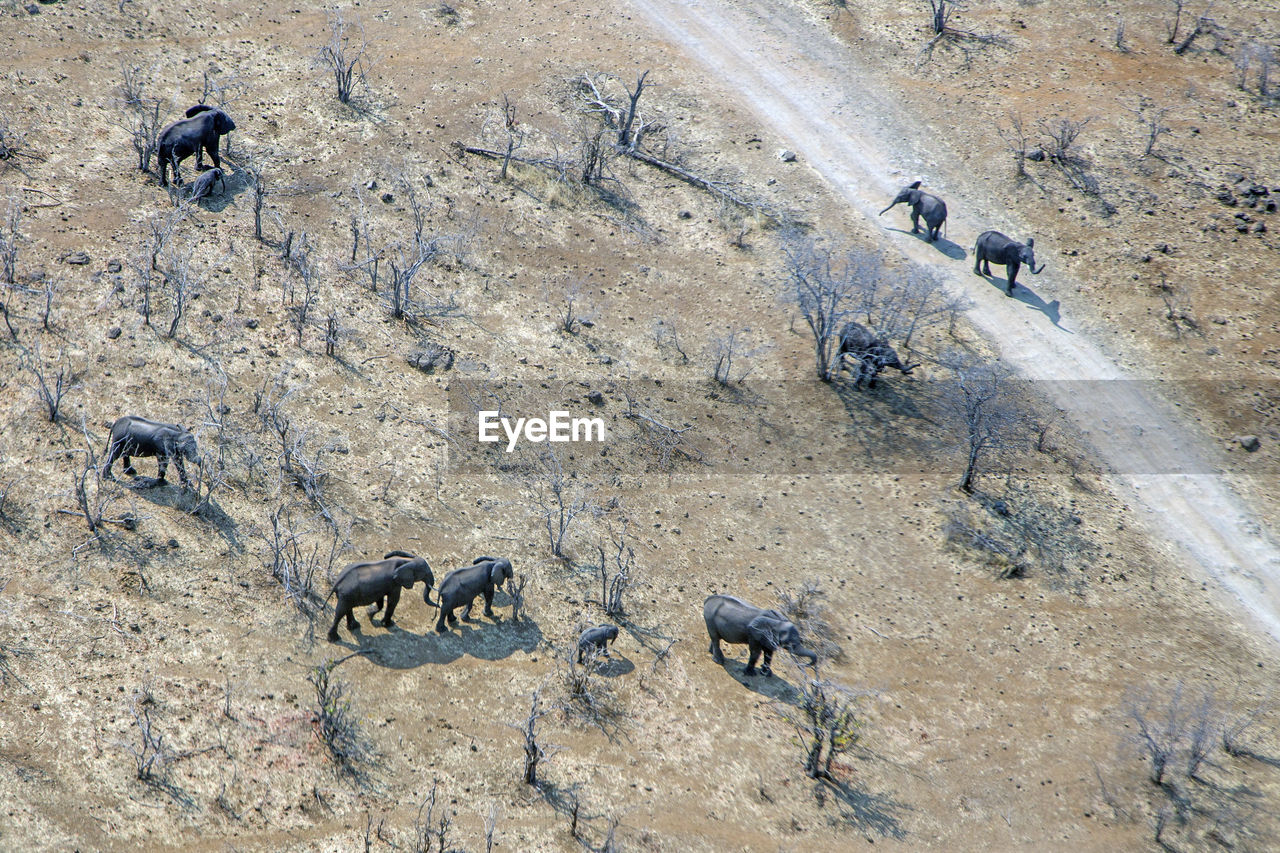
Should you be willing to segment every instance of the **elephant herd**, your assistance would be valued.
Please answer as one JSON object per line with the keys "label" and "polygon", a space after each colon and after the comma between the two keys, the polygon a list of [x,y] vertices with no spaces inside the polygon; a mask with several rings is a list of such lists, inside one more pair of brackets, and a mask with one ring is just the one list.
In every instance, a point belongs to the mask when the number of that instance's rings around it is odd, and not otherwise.
{"label": "elephant herd", "polygon": [[[1043,268],[1043,264],[1037,270],[1035,263],[1033,238],[1029,238],[1024,245],[997,231],[989,230],[978,236],[974,249],[974,274],[991,277],[990,263],[1004,264],[1006,270],[1006,296],[1012,296],[1016,283],[1016,277],[1022,265],[1027,265],[1032,274],[1039,274]],[[907,204],[911,212],[912,234],[919,233],[919,221],[922,217],[925,222],[925,239],[929,242],[937,241],[947,217],[947,208],[943,200],[920,189],[921,181],[916,181],[900,191],[888,207],[880,211],[881,215],[901,203]]]}

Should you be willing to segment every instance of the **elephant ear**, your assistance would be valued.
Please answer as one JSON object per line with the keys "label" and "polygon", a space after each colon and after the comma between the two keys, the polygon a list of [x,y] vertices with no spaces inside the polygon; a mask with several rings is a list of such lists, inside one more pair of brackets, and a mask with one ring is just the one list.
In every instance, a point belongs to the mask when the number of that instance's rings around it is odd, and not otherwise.
{"label": "elephant ear", "polygon": [[501,586],[505,578],[511,576],[511,565],[509,560],[501,559],[494,561],[489,571],[490,581],[496,586]]}
{"label": "elephant ear", "polygon": [[922,183],[919,179],[913,183],[909,185],[908,189],[919,189]]}
{"label": "elephant ear", "polygon": [[234,130],[236,126],[231,118],[223,110],[218,110],[215,120],[215,128],[219,134],[227,134]]}
{"label": "elephant ear", "polygon": [[747,626],[746,630],[749,638],[762,647],[771,652],[779,648],[778,633],[779,622],[771,617],[767,613],[756,617]]}

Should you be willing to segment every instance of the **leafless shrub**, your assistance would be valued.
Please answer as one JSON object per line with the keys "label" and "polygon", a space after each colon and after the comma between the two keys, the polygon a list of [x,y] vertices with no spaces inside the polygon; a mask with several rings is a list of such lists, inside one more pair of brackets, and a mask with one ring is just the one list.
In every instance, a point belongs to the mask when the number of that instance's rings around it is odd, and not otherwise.
{"label": "leafless shrub", "polygon": [[1270,95],[1269,81],[1271,70],[1275,62],[1275,52],[1271,46],[1260,41],[1250,40],[1240,47],[1235,60],[1236,86],[1242,90],[1247,90],[1248,77],[1250,69],[1256,67],[1256,87],[1259,97],[1266,98]]}
{"label": "leafless shrub", "polygon": [[612,680],[599,676],[597,672],[602,654],[600,649],[592,647],[582,652],[582,663],[578,662],[579,649],[570,647],[558,657],[557,663],[563,695],[560,708],[566,720],[578,721],[597,728],[612,740],[616,738],[627,716],[625,707]]}
{"label": "leafless shrub", "polygon": [[[1257,757],[1256,746],[1252,741],[1254,735],[1276,708],[1269,699],[1249,709],[1226,718],[1221,725],[1220,736],[1223,750],[1235,757]],[[1275,726],[1266,727],[1267,733],[1274,733]]]}
{"label": "leafless shrub", "polygon": [[945,387],[942,404],[956,421],[965,457],[965,467],[959,483],[961,491],[971,494],[982,464],[993,452],[1009,447],[1023,440],[1022,415],[1017,406],[1004,391],[1012,375],[1011,370],[1002,364],[980,361],[962,352],[952,351],[939,358],[939,363],[951,372],[952,380]]}
{"label": "leafless shrub", "polygon": [[263,555],[271,575],[281,586],[286,601],[302,616],[310,622],[325,608],[325,599],[317,585],[332,573],[333,566],[344,545],[338,531],[331,526],[327,528],[327,537],[314,536],[296,517],[289,506],[278,506],[270,517],[270,529],[261,533],[264,547]]}
{"label": "leafless shrub", "polygon": [[1130,49],[1126,42],[1126,24],[1123,18],[1118,18],[1114,35],[1114,47],[1121,53],[1129,53]]}
{"label": "leafless shrub", "polygon": [[180,324],[191,301],[199,295],[201,284],[201,276],[193,264],[194,244],[179,245],[171,241],[167,248],[161,280],[161,293],[168,302],[170,318],[165,337],[172,339],[176,336]]}
{"label": "leafless shrub", "polygon": [[437,808],[439,796],[437,781],[433,781],[431,790],[420,804],[415,818],[413,832],[408,847],[409,853],[453,853],[456,849],[450,841],[449,834],[453,823],[453,819],[447,807],[442,807],[437,814]]}
{"label": "leafless shrub", "polygon": [[447,0],[440,0],[434,11],[435,16],[440,19],[448,26],[457,26],[461,21],[461,15],[455,5]]}
{"label": "leafless shrub", "polygon": [[77,376],[73,369],[65,350],[60,350],[55,363],[49,364],[42,356],[38,343],[32,350],[24,350],[20,358],[21,367],[30,375],[31,386],[50,423],[56,423],[60,417],[62,403],[66,394],[78,387]]}
{"label": "leafless shrub", "polygon": [[158,138],[163,126],[164,108],[162,100],[148,94],[148,83],[144,80],[142,68],[121,63],[121,82],[118,89],[124,114],[123,127],[130,134],[133,147],[138,157],[138,170],[145,172],[150,171],[150,162],[158,147]]}
{"label": "leafless shrub", "polygon": [[316,705],[312,718],[316,735],[341,773],[361,783],[366,775],[365,766],[375,758],[375,749],[361,727],[358,716],[346,696],[348,686],[334,676],[334,670],[345,658],[337,661],[329,660],[313,668],[306,679],[314,688]]}
{"label": "leafless shrub", "polygon": [[688,356],[680,342],[676,317],[665,318],[654,321],[654,336],[655,344],[659,351],[670,349],[677,353],[680,357],[682,364],[687,364],[689,360]]}
{"label": "leafless shrub", "polygon": [[498,815],[498,809],[496,804],[490,804],[489,808],[484,818],[484,828],[485,832],[484,836],[486,853],[492,853],[495,842],[494,836],[495,834]]}
{"label": "leafless shrub", "polygon": [[553,557],[566,559],[565,549],[569,534],[580,517],[589,512],[594,506],[588,495],[589,489],[579,484],[564,471],[559,457],[554,451],[546,450],[537,457],[533,487],[533,511],[542,521],[548,537],[549,548]]}
{"label": "leafless shrub", "polygon": [[[1175,55],[1181,55],[1188,51],[1199,37],[1203,35],[1212,35],[1215,40],[1215,49],[1221,50],[1221,29],[1214,19],[1208,16],[1212,6],[1212,1],[1206,7],[1204,12],[1196,19],[1196,24],[1190,32],[1174,49]],[[1179,18],[1182,4],[1177,2]],[[1174,31],[1176,33],[1177,21],[1175,18]]]}
{"label": "leafless shrub", "polygon": [[502,101],[501,116],[501,121],[505,142],[505,150],[498,180],[506,181],[512,156],[516,150],[522,146],[525,135],[516,117],[517,111],[516,106],[504,92]]}
{"label": "leafless shrub", "polygon": [[808,646],[815,651],[821,660],[836,661],[843,659],[844,653],[839,641],[839,632],[833,624],[833,615],[826,601],[827,597],[815,580],[805,580],[795,595],[785,591],[779,592],[780,610],[797,627]]}
{"label": "leafless shrub", "polygon": [[[584,318],[581,313],[579,284],[575,283],[569,285],[557,307],[558,328],[561,332],[571,335],[576,335],[583,324]],[[548,300],[552,299],[549,294]]]}
{"label": "leafless shrub", "polygon": [[624,519],[619,529],[610,535],[611,559],[606,556],[606,551],[603,545],[597,545],[600,563],[599,572],[601,591],[600,602],[606,614],[616,619],[622,619],[626,614],[625,594],[635,585],[635,554],[627,538],[628,522]]}
{"label": "leafless shrub", "polygon": [[35,157],[33,153],[27,150],[26,143],[30,134],[30,130],[18,130],[11,122],[9,115],[0,108],[0,174],[4,173],[10,166],[14,166],[20,159]]}
{"label": "leafless shrub", "polygon": [[520,731],[523,737],[524,760],[523,765],[523,780],[527,785],[538,786],[538,767],[554,754],[555,747],[546,747],[539,741],[537,726],[540,719],[551,711],[541,707],[541,686],[531,693],[531,706],[528,714],[521,725],[512,727]]}
{"label": "leafless shrub", "polygon": [[[1202,749],[1208,741],[1207,735],[1202,737],[1193,735],[1195,729],[1208,730],[1214,726],[1215,711],[1211,694],[1206,693],[1203,701],[1193,708],[1185,707],[1183,700],[1184,685],[1178,682],[1167,701],[1162,702],[1151,695],[1128,700],[1127,716],[1136,726],[1135,743],[1140,753],[1149,764],[1148,777],[1153,784],[1164,786],[1167,782],[1167,775],[1178,756],[1186,754],[1188,769],[1198,768],[1203,758]],[[1196,756],[1188,747],[1196,743],[1195,750]]]}
{"label": "leafless shrub", "polygon": [[1165,318],[1176,338],[1180,339],[1185,334],[1203,335],[1203,331],[1196,319],[1185,287],[1168,281],[1166,276],[1162,275],[1160,283],[1155,288],[1165,307]]}
{"label": "leafless shrub", "polygon": [[797,665],[797,684],[799,695],[795,705],[778,703],[774,705],[775,710],[795,728],[805,752],[804,771],[811,778],[838,781],[835,771],[835,762],[838,757],[851,751],[860,741],[864,724],[858,715],[859,705],[864,695],[830,680],[807,679],[802,668]]}
{"label": "leafless shrub", "polygon": [[1052,119],[1040,119],[1037,123],[1045,140],[1040,146],[1047,158],[1069,182],[1072,186],[1081,191],[1096,196],[1102,192],[1097,179],[1088,172],[1088,161],[1073,150],[1076,141],[1087,125],[1092,121],[1092,117],[1076,120],[1063,117]]}
{"label": "leafless shrub", "polygon": [[844,258],[837,257],[833,251],[818,247],[811,239],[795,236],[784,243],[785,268],[790,294],[814,337],[817,376],[822,382],[832,382],[839,367],[836,355],[839,344],[839,332],[852,313],[859,288],[859,280],[872,262],[880,263],[868,253],[851,252]]}
{"label": "leafless shrub", "polygon": [[329,41],[317,52],[316,63],[333,74],[337,98],[342,104],[349,104],[357,87],[367,88],[369,72],[371,68],[370,44],[360,21],[356,20],[354,32],[339,8],[327,11]]}
{"label": "leafless shrub", "polygon": [[262,226],[262,214],[270,191],[268,183],[263,173],[264,167],[262,163],[251,159],[244,168],[251,184],[253,191],[254,237],[260,242],[266,242]]}
{"label": "leafless shrub", "polygon": [[658,468],[664,471],[671,471],[678,459],[701,464],[705,458],[703,452],[691,444],[690,439],[694,425],[673,426],[661,420],[656,413],[645,412],[631,395],[627,393],[627,410],[622,415],[638,425],[640,431],[639,436],[641,443],[654,454]]}
{"label": "leafless shrub", "polygon": [[1143,132],[1145,143],[1143,157],[1153,156],[1155,147],[1161,135],[1171,132],[1171,128],[1164,124],[1165,117],[1170,113],[1172,108],[1167,107],[1161,108],[1156,108],[1149,98],[1140,95],[1137,105],[1128,109],[1138,121]]}
{"label": "leafless shrub", "polygon": [[958,28],[951,23],[956,11],[966,11],[965,4],[956,0],[925,0],[929,8],[929,30],[934,34],[918,54],[918,61],[927,61],[932,58],[935,48],[941,45],[955,48],[961,51],[966,65],[971,61],[974,52],[990,47],[1009,47],[1008,40],[1003,36],[987,33],[979,33]]}
{"label": "leafless shrub", "polygon": [[1030,147],[1030,139],[1022,114],[1015,112],[1010,112],[1006,114],[1007,123],[998,121],[996,126],[998,132],[1015,161],[1015,176],[1020,179],[1027,179],[1031,177],[1026,170],[1026,160],[1033,155],[1043,159],[1043,152],[1033,152]]}
{"label": "leafless shrub", "polygon": [[516,624],[520,621],[526,605],[525,590],[528,580],[527,576],[522,573],[509,580],[506,589],[511,601],[511,610],[510,621]]}
{"label": "leafless shrub", "polygon": [[[722,336],[713,339],[708,351],[711,362],[711,371],[713,380],[723,386],[743,382],[753,369],[749,360],[762,352],[764,347],[750,347],[751,330],[747,328],[739,329],[731,328]],[[738,370],[734,372],[736,361]]]}
{"label": "leafless shrub", "polygon": [[[16,272],[19,244],[25,240],[20,229],[22,204],[16,195],[11,195],[7,200],[4,219],[0,227],[0,280],[11,288],[16,282]],[[16,334],[10,324],[9,329],[16,341]]]}
{"label": "leafless shrub", "polygon": [[1181,23],[1181,19],[1185,6],[1185,0],[1169,0],[1173,12],[1173,16],[1172,20],[1166,22],[1167,44],[1174,44],[1178,36]]}

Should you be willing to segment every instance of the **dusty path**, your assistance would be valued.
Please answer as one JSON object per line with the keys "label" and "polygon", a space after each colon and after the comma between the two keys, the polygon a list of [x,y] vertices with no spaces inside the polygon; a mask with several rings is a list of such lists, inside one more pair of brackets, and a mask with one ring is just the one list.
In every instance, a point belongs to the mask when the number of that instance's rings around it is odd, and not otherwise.
{"label": "dusty path", "polygon": [[[744,102],[859,212],[871,219],[912,176],[925,175],[931,188],[942,191],[949,203],[947,253],[898,231],[886,231],[885,245],[917,262],[928,264],[975,301],[969,317],[1001,348],[1002,358],[1029,379],[1041,380],[1045,394],[1076,422],[1114,473],[1134,505],[1145,509],[1153,534],[1177,547],[1181,557],[1218,579],[1273,638],[1280,641],[1280,554],[1262,526],[1211,463],[1217,452],[1205,436],[1156,395],[1153,386],[1121,369],[1059,302],[1022,289],[1074,293],[1073,285],[1052,269],[1053,254],[1042,245],[1039,260],[1050,264],[1042,279],[1023,274],[1015,299],[973,274],[970,249],[977,234],[991,227],[1017,234],[979,188],[963,185],[961,161],[936,144],[925,154],[911,141],[928,138],[929,130],[913,124],[882,93],[860,88],[856,57],[819,25],[782,0],[630,0],[656,31],[688,56],[705,65],[732,96]],[[901,228],[907,214],[877,220],[882,226]]]}

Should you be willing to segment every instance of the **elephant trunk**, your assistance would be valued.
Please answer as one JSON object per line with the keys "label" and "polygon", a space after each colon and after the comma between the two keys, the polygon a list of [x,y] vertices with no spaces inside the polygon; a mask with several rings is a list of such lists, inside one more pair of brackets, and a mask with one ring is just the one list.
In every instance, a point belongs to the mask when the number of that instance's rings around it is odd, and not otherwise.
{"label": "elephant trunk", "polygon": [[878,215],[882,215],[889,210],[899,202],[895,201],[892,203],[879,213]]}
{"label": "elephant trunk", "polygon": [[430,596],[431,590],[431,584],[424,585],[423,601],[429,606],[439,608],[440,604],[436,601],[432,601]]}
{"label": "elephant trunk", "polygon": [[805,647],[799,645],[795,645],[788,650],[796,657],[808,659],[810,665],[816,668],[818,661],[818,656],[814,651]]}
{"label": "elephant trunk", "polygon": [[1038,270],[1033,266],[1035,265],[1031,265],[1031,273],[1038,275],[1044,268],[1043,262]]}

